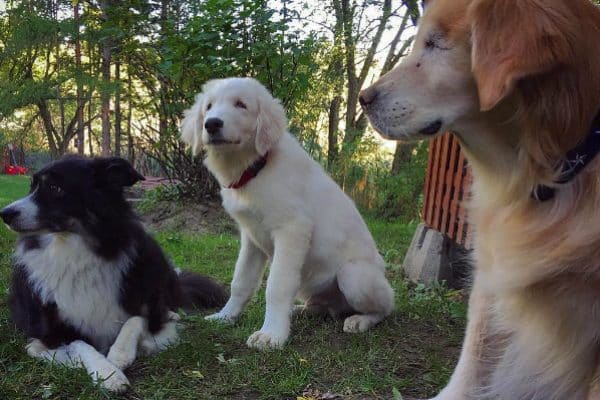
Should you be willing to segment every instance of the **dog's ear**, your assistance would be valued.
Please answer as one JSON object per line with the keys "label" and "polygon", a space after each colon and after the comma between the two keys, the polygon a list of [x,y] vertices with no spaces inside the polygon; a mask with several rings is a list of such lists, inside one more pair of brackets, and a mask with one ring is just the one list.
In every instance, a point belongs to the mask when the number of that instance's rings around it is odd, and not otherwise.
{"label": "dog's ear", "polygon": [[287,120],[285,111],[279,100],[274,98],[264,89],[266,93],[259,95],[258,108],[257,129],[255,141],[255,146],[258,153],[264,155],[276,144],[287,129]]}
{"label": "dog's ear", "polygon": [[99,182],[103,185],[114,188],[121,188],[133,185],[139,181],[145,180],[144,176],[134,169],[132,165],[127,160],[117,157],[110,157],[106,158],[98,158],[94,160],[94,165]]}
{"label": "dog's ear", "polygon": [[193,155],[196,155],[200,153],[202,146],[202,125],[204,120],[203,109],[204,106],[203,101],[204,93],[200,93],[196,96],[194,105],[191,108],[184,111],[184,117],[182,121],[180,129],[181,131],[181,137],[182,141],[191,147]]}
{"label": "dog's ear", "polygon": [[568,19],[568,10],[562,10],[555,7],[546,7],[538,0],[476,0],[469,7],[468,14],[472,35],[472,67],[478,88],[481,111],[487,111],[495,107],[500,101],[513,92],[520,80],[549,72],[571,57],[572,49],[568,41],[570,25],[574,25]]}

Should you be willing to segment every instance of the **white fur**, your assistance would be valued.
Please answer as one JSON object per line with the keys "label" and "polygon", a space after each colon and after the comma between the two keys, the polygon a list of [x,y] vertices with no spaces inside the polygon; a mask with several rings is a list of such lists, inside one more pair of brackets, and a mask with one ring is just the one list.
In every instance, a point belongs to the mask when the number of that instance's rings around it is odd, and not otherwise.
{"label": "white fur", "polygon": [[178,314],[173,312],[169,312],[170,321],[164,324],[163,329],[154,335],[150,335],[147,329],[147,321],[145,318],[138,316],[131,317],[123,326],[117,338],[111,347],[106,359],[119,368],[124,369],[128,367],[135,361],[139,346],[147,354],[152,354],[161,351],[174,344],[178,341],[178,326],[177,322],[180,318]]}
{"label": "white fur", "polygon": [[[353,203],[315,161],[311,159],[301,146],[286,130],[286,118],[280,103],[257,81],[245,78],[231,78],[207,83],[182,122],[182,138],[197,153],[203,143],[208,151],[205,163],[222,185],[223,206],[238,224],[241,232],[241,247],[231,287],[231,297],[222,310],[208,319],[235,321],[257,288],[267,259],[271,261],[266,293],[266,311],[263,327],[248,338],[248,346],[262,349],[280,347],[286,342],[290,332],[290,316],[295,298],[307,299],[321,291],[336,280],[350,305],[361,314],[349,317],[345,324],[345,332],[363,331],[380,321],[391,312],[393,305],[393,292],[384,275],[384,263],[366,226]],[[268,151],[268,162],[256,177],[241,189],[226,189],[232,182],[236,182],[246,167]],[[224,122],[222,134],[229,144],[213,145],[203,125],[207,118],[221,118]],[[247,107],[243,110],[234,105],[237,100],[243,101]]]}
{"label": "white fur", "polygon": [[31,357],[61,364],[70,367],[74,367],[83,366],[94,381],[112,392],[124,392],[129,385],[129,381],[122,371],[108,360],[93,347],[85,342],[79,340],[55,349],[48,349],[41,341],[34,339],[26,347],[28,353]]}
{"label": "white fur", "polygon": [[147,328],[147,324],[145,318],[138,316],[134,316],[124,323],[117,338],[111,347],[108,353],[107,358],[110,362],[119,368],[124,369],[131,365],[135,361],[138,345]]}
{"label": "white fur", "polygon": [[129,257],[122,255],[111,265],[106,261],[93,253],[80,235],[64,233],[40,235],[41,248],[24,251],[22,247],[17,248],[16,262],[25,265],[29,272],[30,280],[34,289],[39,295],[43,303],[56,302],[60,317],[88,336],[99,338],[98,342],[93,344],[101,351],[105,352],[118,335],[122,325],[129,317],[119,304],[121,280],[130,263]]}
{"label": "white fur", "polygon": [[20,213],[18,217],[11,223],[13,229],[24,231],[33,231],[37,229],[38,220],[38,207],[33,200],[34,192],[25,197],[14,202],[5,208],[8,209],[12,209]]}
{"label": "white fur", "polygon": [[[94,380],[110,391],[123,392],[129,383],[122,371],[134,362],[139,346],[148,354],[162,350],[177,341],[178,335],[175,322],[180,318],[176,313],[170,312],[171,322],[166,323],[162,330],[152,336],[148,331],[146,318],[139,316],[130,316],[119,304],[121,281],[130,264],[130,257],[124,254],[111,264],[92,253],[80,235],[63,233],[40,235],[40,248],[25,250],[22,246],[18,247],[15,255],[17,263],[25,265],[28,270],[31,284],[43,303],[56,303],[60,317],[86,335],[97,339],[91,345],[81,341],[76,341],[56,349],[49,349],[40,341],[35,339],[28,344],[27,351],[30,356],[70,366],[82,364]],[[107,356],[102,355],[110,349]]]}

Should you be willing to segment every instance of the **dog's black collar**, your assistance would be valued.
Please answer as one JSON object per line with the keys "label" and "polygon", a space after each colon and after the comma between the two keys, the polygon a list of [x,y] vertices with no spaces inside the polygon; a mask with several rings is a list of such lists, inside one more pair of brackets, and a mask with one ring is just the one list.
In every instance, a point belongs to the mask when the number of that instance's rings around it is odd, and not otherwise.
{"label": "dog's black collar", "polygon": [[[587,165],[593,160],[600,151],[600,111],[593,122],[590,130],[586,138],[581,143],[566,154],[566,160],[561,162],[560,167],[561,174],[555,183],[562,184],[569,182]],[[533,190],[531,195],[535,199],[542,202],[552,199],[556,193],[556,188],[543,185],[537,185]]]}

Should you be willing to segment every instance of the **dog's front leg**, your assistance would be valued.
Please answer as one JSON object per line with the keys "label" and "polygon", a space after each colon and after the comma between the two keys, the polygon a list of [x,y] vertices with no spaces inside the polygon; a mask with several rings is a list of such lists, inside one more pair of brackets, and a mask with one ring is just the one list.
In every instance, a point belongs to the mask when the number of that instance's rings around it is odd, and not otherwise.
{"label": "dog's front leg", "polygon": [[281,348],[286,341],[290,332],[290,316],[295,298],[301,283],[301,272],[310,244],[310,223],[303,224],[295,221],[287,227],[273,232],[274,246],[274,255],[267,282],[266,295],[266,311],[265,318],[262,328],[250,336],[247,342],[247,346],[260,349]]}
{"label": "dog's front leg", "polygon": [[489,372],[489,367],[486,362],[486,353],[492,339],[489,331],[491,298],[483,293],[476,278],[470,297],[468,308],[468,322],[464,341],[458,363],[447,386],[432,400],[466,400],[474,398],[474,393],[480,389],[484,383],[485,377]]}
{"label": "dog's front leg", "polygon": [[83,341],[78,340],[68,344],[68,352],[70,357],[75,361],[80,362],[91,376],[94,381],[110,391],[115,392],[124,392],[129,385],[129,381],[122,371],[111,363],[106,357],[98,352],[94,347]]}
{"label": "dog's front leg", "polygon": [[124,323],[114,343],[110,348],[107,359],[118,368],[123,370],[131,365],[135,360],[137,353],[138,344],[147,330],[147,324],[145,318],[138,316],[133,316]]}
{"label": "dog's front leg", "polygon": [[241,236],[241,247],[235,267],[234,274],[231,285],[231,294],[229,299],[221,311],[204,318],[208,320],[214,320],[232,323],[236,320],[245,307],[247,303],[256,291],[260,282],[265,267],[267,256],[255,245],[254,245],[246,233],[242,229]]}
{"label": "dog's front leg", "polygon": [[105,356],[101,354],[92,346],[87,343],[80,340],[75,341],[55,349],[49,349],[44,343],[37,339],[33,339],[26,347],[27,353],[32,357],[58,363],[70,367],[76,367],[83,366],[94,381],[110,391],[117,392],[122,392],[126,390],[129,385],[129,381],[122,371],[107,360]]}

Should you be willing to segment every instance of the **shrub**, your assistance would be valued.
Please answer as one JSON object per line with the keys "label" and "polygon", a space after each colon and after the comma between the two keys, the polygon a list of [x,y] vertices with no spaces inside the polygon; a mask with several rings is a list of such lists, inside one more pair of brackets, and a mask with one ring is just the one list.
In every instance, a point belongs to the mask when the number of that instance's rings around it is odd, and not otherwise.
{"label": "shrub", "polygon": [[406,222],[414,221],[419,219],[422,205],[422,193],[426,170],[428,151],[427,143],[420,143],[414,146],[407,156],[395,167],[396,171],[392,172],[392,160],[382,152],[380,146],[371,138],[366,138],[352,148],[342,152],[334,165],[330,166],[330,174],[353,199],[361,209],[370,211],[380,217],[388,219],[399,219]]}

